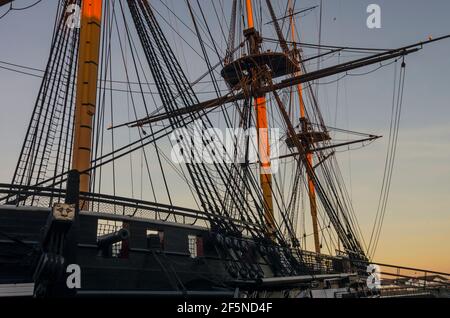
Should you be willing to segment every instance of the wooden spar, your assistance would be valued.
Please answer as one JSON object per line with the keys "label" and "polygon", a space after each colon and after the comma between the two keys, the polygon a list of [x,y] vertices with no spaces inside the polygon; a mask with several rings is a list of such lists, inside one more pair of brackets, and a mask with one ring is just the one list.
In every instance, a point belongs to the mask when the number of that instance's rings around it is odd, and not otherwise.
{"label": "wooden spar", "polygon": [[[80,179],[80,192],[88,192],[90,184],[90,172],[86,172],[91,168],[91,148],[93,133],[92,125],[96,107],[99,56],[102,12],[102,0],[84,0],[82,5],[81,16],[81,25],[79,47],[77,85],[76,97],[74,141],[73,146],[72,168],[81,172]],[[83,205],[80,201],[80,209]]]}
{"label": "wooden spar", "polygon": [[[307,83],[315,80],[350,71],[356,69],[394,59],[398,57],[403,57],[418,51],[428,44],[450,38],[450,34],[425,41],[419,42],[399,48],[381,52],[370,56],[346,62],[307,73],[287,79],[273,85],[259,88],[261,93],[269,93],[274,90],[278,90],[294,86],[301,83]],[[162,113],[119,125],[109,129],[112,129],[124,126],[135,127],[139,127],[147,124],[161,121],[173,117],[192,113],[214,108],[226,104],[246,99],[246,94],[237,91],[238,87],[235,87],[229,94],[213,99],[201,102],[172,112]]]}
{"label": "wooden spar", "polygon": [[[314,242],[315,252],[320,254],[321,245],[320,247],[319,229],[317,215],[317,204],[316,193],[314,183],[309,174],[307,174],[308,189],[309,195],[310,206],[310,210],[312,221]],[[308,127],[307,120],[305,112],[305,106],[303,96],[303,88],[300,82],[297,86],[298,98],[299,96],[300,114],[301,126],[302,132],[306,134],[308,131]],[[292,42],[295,43],[296,41],[296,37],[295,22],[293,14],[292,0],[289,0],[289,10],[291,29]],[[309,150],[306,155],[307,163],[312,167],[314,166],[313,157],[313,153]],[[302,72],[298,71],[294,76],[300,76]],[[298,51],[298,56],[299,60],[297,63],[300,61],[301,55]],[[296,48],[294,48],[294,52],[296,52]]]}
{"label": "wooden spar", "polygon": [[[294,86],[300,83],[305,83],[337,74],[379,63],[383,61],[390,60],[402,56],[417,52],[420,48],[407,49],[401,48],[394,50],[374,55],[369,57],[347,62],[320,70],[307,73],[287,79],[273,85],[261,87],[259,91],[264,94],[285,88]],[[220,97],[195,104],[184,108],[169,112],[147,117],[120,125],[121,126],[139,127],[147,124],[161,121],[173,117],[192,113],[214,108],[226,104],[246,99],[246,94],[234,90],[230,93]],[[425,45],[425,42],[417,45]],[[118,127],[118,126],[110,128],[111,129]]]}
{"label": "wooden spar", "polygon": [[[270,157],[270,147],[268,131],[268,125],[266,99],[265,94],[259,94],[253,99],[255,100],[256,122],[256,127],[258,134],[258,151],[260,159],[260,180],[264,201],[264,217],[268,230],[268,235],[273,238],[275,231],[275,223],[273,207],[272,186],[271,164]],[[249,30],[254,29],[252,0],[246,0],[247,20]],[[256,38],[254,38],[250,42],[250,54],[256,54],[260,53]],[[258,87],[262,85],[261,80],[255,78],[255,83]],[[254,33],[251,33],[253,37],[258,36]]]}

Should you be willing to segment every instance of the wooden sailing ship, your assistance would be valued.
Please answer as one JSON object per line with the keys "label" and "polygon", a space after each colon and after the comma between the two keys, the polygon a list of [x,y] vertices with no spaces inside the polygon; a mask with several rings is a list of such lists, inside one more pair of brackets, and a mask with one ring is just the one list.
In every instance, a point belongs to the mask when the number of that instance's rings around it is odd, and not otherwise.
{"label": "wooden sailing ship", "polygon": [[[149,0],[114,1],[108,0],[59,0],[48,62],[12,182],[1,185],[0,228],[0,284],[33,284],[33,294],[38,297],[66,295],[82,296],[111,295],[255,297],[302,297],[329,291],[335,296],[352,297],[379,295],[379,291],[367,288],[367,266],[371,261],[337,168],[335,149],[352,144],[375,141],[379,136],[363,134],[356,140],[335,144],[331,128],[324,123],[311,81],[388,61],[400,61],[429,43],[441,40],[445,37],[390,50],[320,46],[324,51],[305,58],[301,43],[296,38],[295,9],[289,0],[285,17],[277,16],[270,0],[260,2],[267,9],[276,38],[265,38],[258,30],[252,1],[231,0],[231,15],[225,55],[215,48],[220,62],[213,66],[206,50],[209,25],[199,21],[206,16],[200,4],[188,1],[187,6],[207,69],[205,75],[193,83],[189,80],[160,25],[160,18]],[[217,121],[214,114],[232,126],[244,129],[256,126],[259,158],[256,162],[231,160],[231,164],[187,163],[176,170],[194,198],[197,208],[175,205],[176,197],[184,197],[178,183],[168,180],[165,173],[169,168],[161,144],[168,142],[171,133],[179,129],[188,129],[195,121],[211,129]],[[113,43],[112,36],[120,18],[125,30],[121,41],[128,42],[133,67],[125,70],[127,90],[134,108],[135,119],[106,126],[106,113],[113,117],[112,103],[112,50],[123,51],[122,42]],[[149,175],[148,188],[152,188],[154,200],[121,197],[116,191],[116,163],[136,153],[140,154],[143,175]],[[271,114],[276,113],[277,121],[284,132],[281,140],[285,153],[274,159],[289,160],[289,185],[280,185],[280,178],[271,173],[272,156],[267,129],[276,125]],[[363,57],[309,72],[306,63],[345,50],[357,51]],[[300,210],[309,210],[312,227],[313,251],[308,251],[306,240],[308,235],[298,229]],[[201,102],[193,86],[208,77],[217,96]],[[81,287],[74,289],[66,287],[67,267],[76,263],[81,269]],[[121,145],[115,145],[114,135],[121,130],[135,131],[137,138]],[[76,6],[81,7],[81,28],[67,26],[67,21],[75,11]],[[328,233],[339,252],[324,252],[324,232]],[[171,143],[189,150],[190,139],[179,135]],[[156,99],[143,92],[151,77],[156,88]],[[129,72],[135,74],[137,91],[132,92]],[[110,152],[104,146],[109,132],[112,137]],[[220,152],[222,145],[208,147],[211,153]],[[114,191],[107,193],[105,184],[112,183]],[[280,22],[289,26],[288,39]],[[309,209],[299,205],[302,200],[309,202]],[[199,156],[195,149],[190,155]],[[0,1],[1,6],[11,1]]]}

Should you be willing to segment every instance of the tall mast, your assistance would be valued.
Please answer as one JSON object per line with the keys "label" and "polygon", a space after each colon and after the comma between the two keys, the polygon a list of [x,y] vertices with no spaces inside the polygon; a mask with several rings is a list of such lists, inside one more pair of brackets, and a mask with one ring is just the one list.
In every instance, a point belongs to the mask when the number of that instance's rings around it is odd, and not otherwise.
{"label": "tall mast", "polygon": [[[266,101],[265,94],[260,94],[258,93],[254,96],[255,100],[256,122],[256,128],[258,132],[258,148],[260,160],[260,181],[264,199],[264,216],[267,227],[268,225],[269,236],[273,237],[275,230],[275,224],[273,207],[272,188],[272,182],[269,139],[268,132],[268,125]],[[259,36],[254,27],[253,8],[251,0],[246,0],[247,21],[248,29],[244,32],[249,41],[250,49],[250,54],[260,54],[260,43]],[[261,87],[263,84],[260,79],[253,78],[253,82],[254,88]]]}
{"label": "tall mast", "polygon": [[97,86],[101,28],[102,10],[102,0],[82,0],[80,40],[79,48],[77,86],[76,97],[74,142],[73,147],[72,168],[81,172],[80,179],[80,191],[85,192],[89,191],[90,180],[91,156],[91,152],[93,132],[93,119],[96,109]]}
{"label": "tall mast", "polygon": [[[309,193],[310,209],[312,220],[314,243],[316,253],[320,253],[320,244],[318,224],[317,213],[317,205],[316,194],[314,184],[309,174],[307,174],[308,188]],[[308,132],[308,123],[305,112],[305,106],[303,96],[303,89],[302,84],[297,84],[297,89],[299,101],[300,109],[300,117],[302,133],[305,134]],[[295,43],[296,41],[296,34],[294,14],[292,4],[292,0],[289,0],[289,11],[291,28],[291,32],[292,42]],[[313,167],[313,155],[311,151],[307,151],[307,161],[309,166]],[[300,52],[294,47],[294,51],[298,58],[297,63],[299,63],[301,58]],[[301,75],[301,71],[297,71],[295,76]]]}

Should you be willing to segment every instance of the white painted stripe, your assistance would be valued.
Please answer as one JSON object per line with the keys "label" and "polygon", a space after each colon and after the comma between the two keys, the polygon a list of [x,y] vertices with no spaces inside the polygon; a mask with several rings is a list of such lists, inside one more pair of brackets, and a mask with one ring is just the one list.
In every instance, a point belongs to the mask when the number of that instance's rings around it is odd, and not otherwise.
{"label": "white painted stripe", "polygon": [[33,282],[28,284],[0,284],[0,297],[16,297],[33,296],[34,286]]}

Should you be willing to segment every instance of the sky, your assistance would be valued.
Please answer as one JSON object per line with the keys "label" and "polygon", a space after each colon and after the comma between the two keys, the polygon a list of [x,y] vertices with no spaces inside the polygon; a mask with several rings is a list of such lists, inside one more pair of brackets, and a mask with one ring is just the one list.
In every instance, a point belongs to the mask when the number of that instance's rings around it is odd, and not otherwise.
{"label": "sky", "polygon": [[[388,207],[380,241],[375,259],[379,262],[450,272],[450,69],[450,39],[427,46],[419,52],[406,58],[407,70],[403,109],[397,154]],[[442,0],[323,0],[322,43],[333,45],[368,47],[394,48],[450,33],[450,1]],[[346,78],[337,85],[321,85],[319,91],[319,101],[326,120],[332,126],[379,135],[388,136],[394,77],[394,67],[387,67],[367,76]],[[0,20],[0,61],[44,69],[48,53],[56,0],[45,0],[28,10],[11,12]],[[0,182],[10,182],[20,148],[39,86],[39,79],[3,69],[8,65],[0,63]],[[339,153],[338,157],[363,233],[369,233],[373,224],[381,185],[387,146],[387,137],[366,147],[355,151]],[[184,52],[190,59],[179,59],[192,80],[206,71],[206,67],[190,50],[186,43],[172,35],[171,41],[177,53]],[[318,9],[298,20],[302,42],[318,43]],[[371,2],[381,6],[381,29],[370,29],[366,27],[367,7]],[[167,4],[185,21],[190,21],[184,1],[167,0]],[[300,9],[318,4],[318,0],[297,0],[296,7]],[[187,32],[182,32],[184,39],[191,44],[197,40]],[[286,5],[284,0],[273,1],[277,12]],[[206,12],[212,12],[210,1],[200,0]],[[17,0],[17,7],[24,7],[35,0]],[[168,12],[157,0],[151,2],[163,12]],[[220,1],[226,11],[230,5],[230,0]],[[217,24],[211,32],[220,34]],[[217,41],[225,48],[224,41],[218,36]],[[169,33],[169,27],[162,22],[163,29]],[[0,9],[0,17],[5,9]]]}

